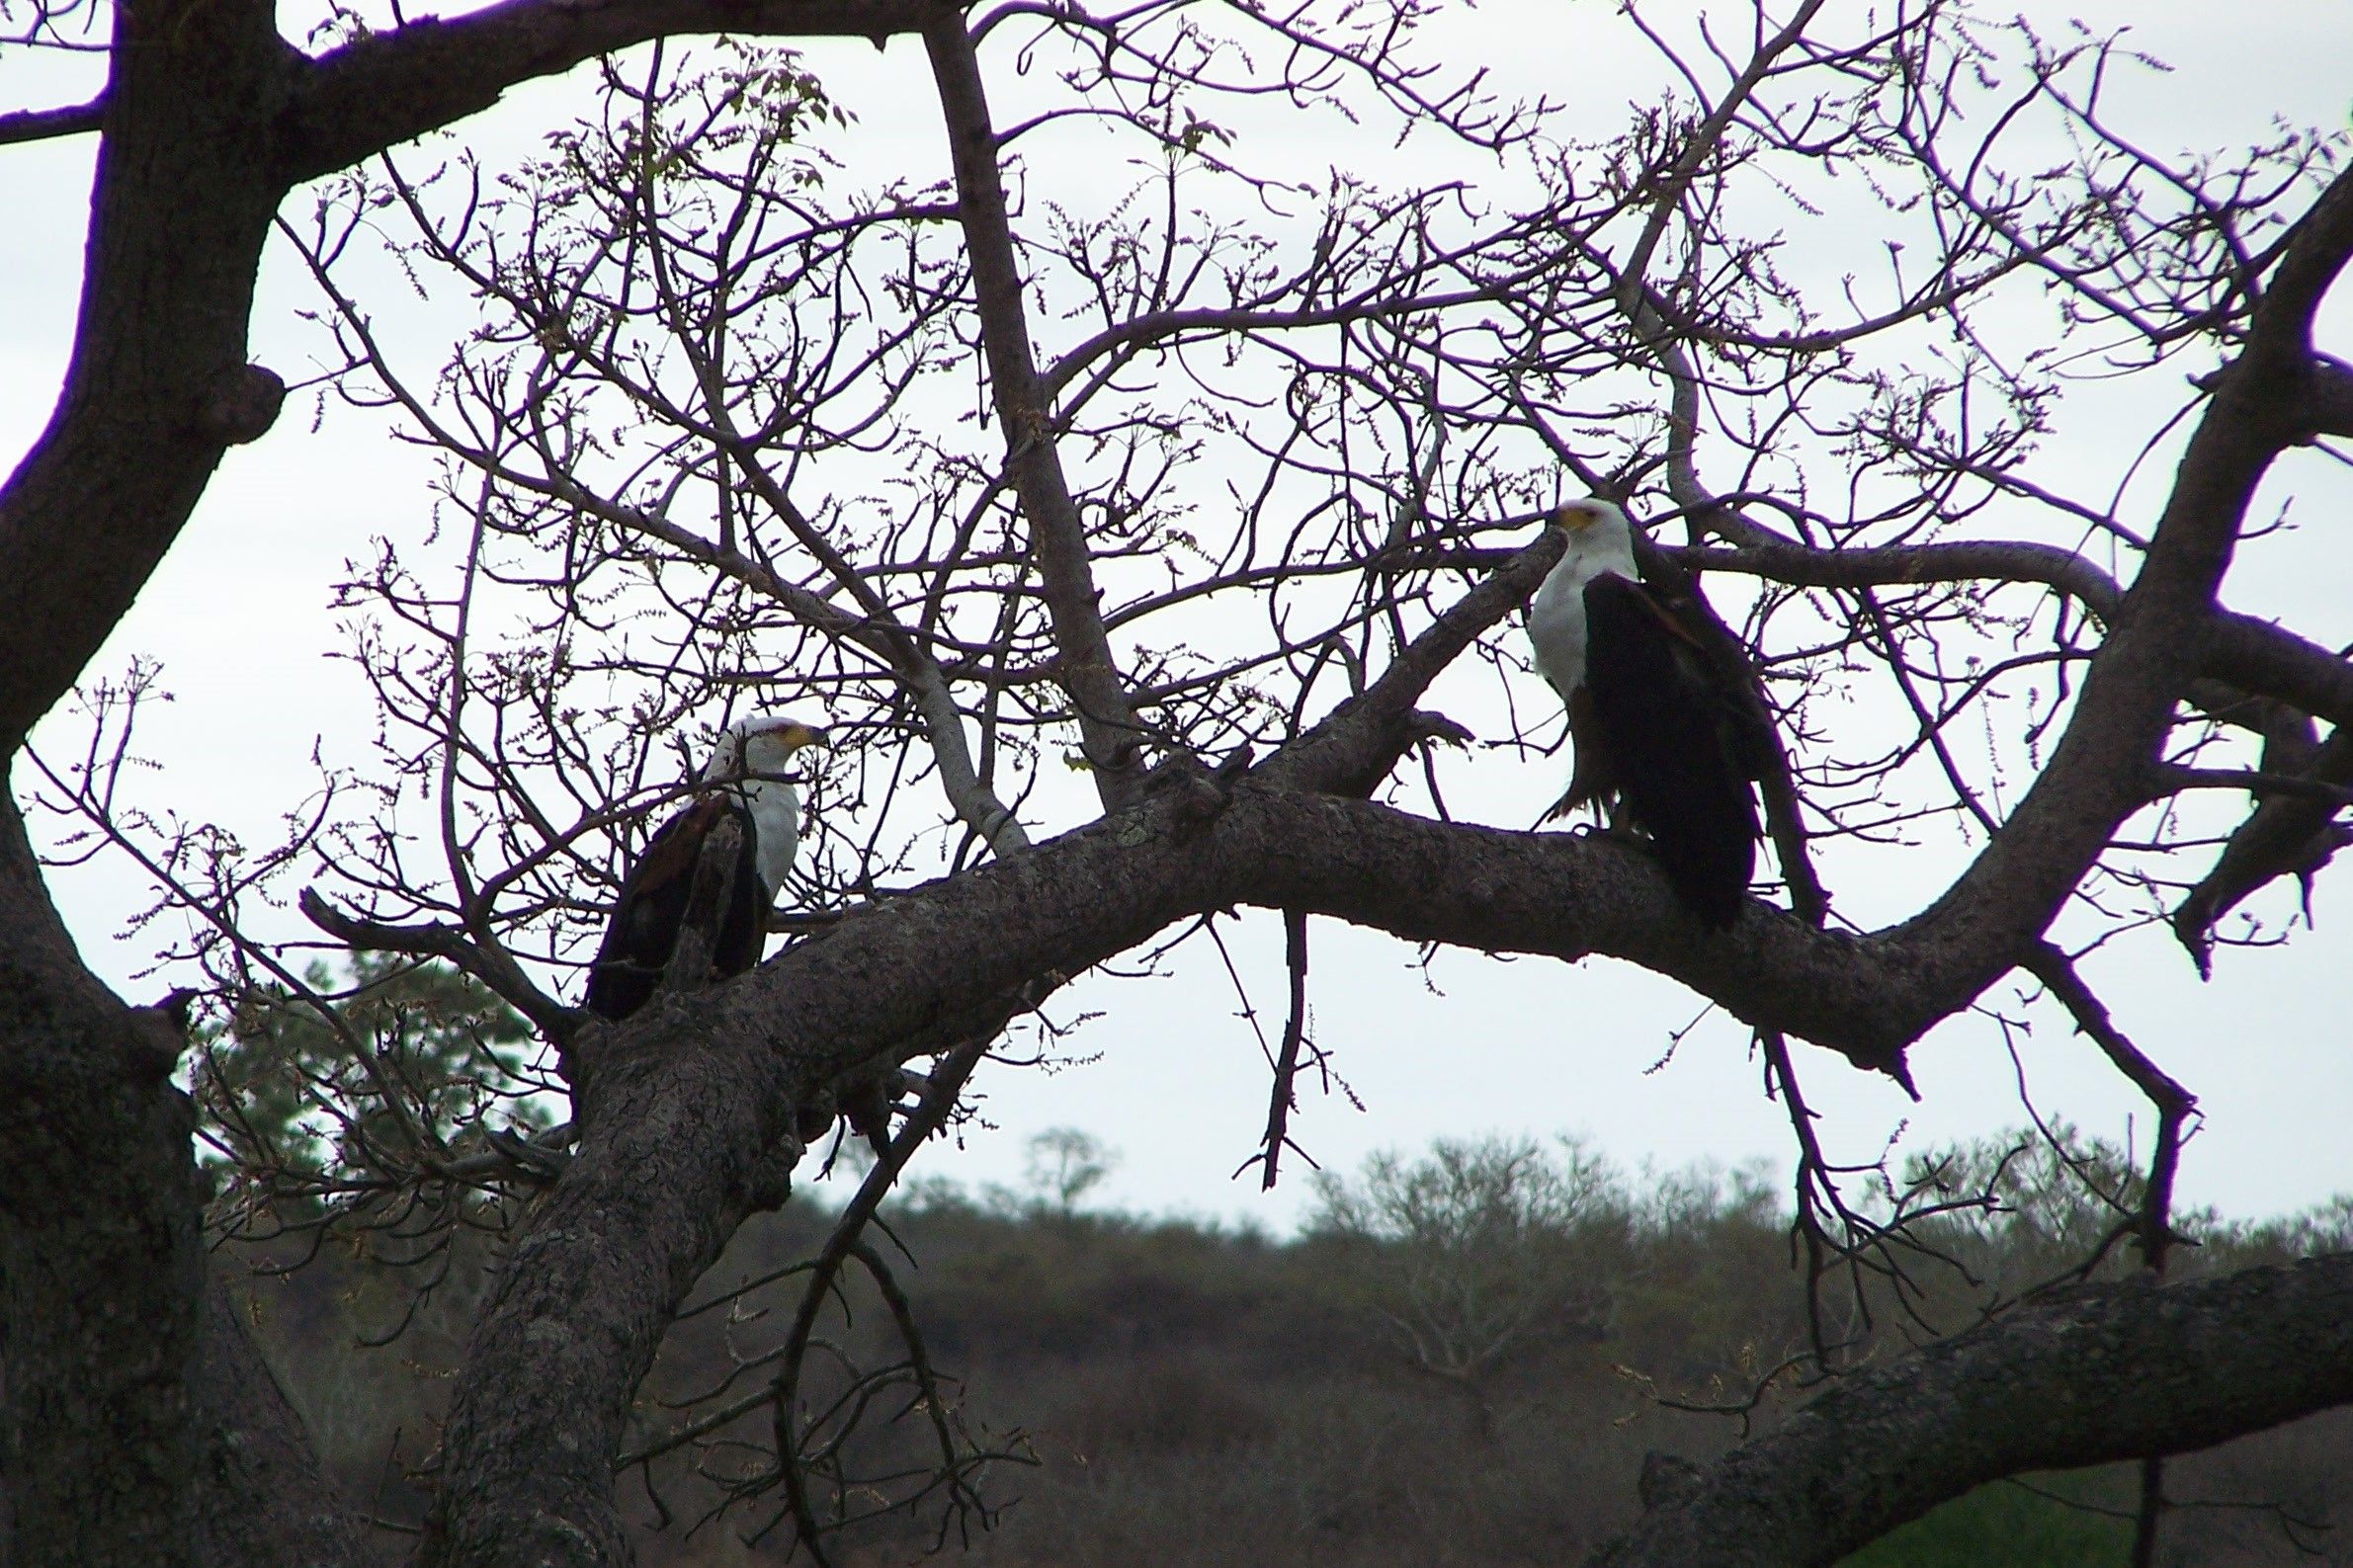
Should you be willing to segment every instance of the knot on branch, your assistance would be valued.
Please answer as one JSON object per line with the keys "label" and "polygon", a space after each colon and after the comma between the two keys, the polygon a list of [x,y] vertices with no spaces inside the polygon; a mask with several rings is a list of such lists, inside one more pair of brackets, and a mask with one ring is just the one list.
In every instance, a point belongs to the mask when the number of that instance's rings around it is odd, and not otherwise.
{"label": "knot on branch", "polygon": [[807,1099],[794,1107],[793,1120],[795,1136],[804,1144],[812,1143],[828,1131],[840,1112],[839,1103],[829,1088],[820,1087],[810,1093]]}
{"label": "knot on branch", "polygon": [[584,1105],[588,1091],[615,1032],[614,1026],[596,1015],[582,1011],[577,1016],[571,1029],[554,1038],[559,1074],[572,1089],[576,1106]]}
{"label": "knot on branch", "polygon": [[172,990],[151,1006],[151,1010],[167,1018],[175,1030],[185,1035],[193,1026],[192,1005],[200,993],[190,988],[180,987]]}
{"label": "knot on branch", "polygon": [[1700,1489],[1701,1472],[1698,1466],[1674,1454],[1652,1448],[1644,1454],[1638,1482],[1638,1497],[1645,1513],[1678,1506],[1695,1497]]}
{"label": "knot on branch", "polygon": [[[2324,436],[2353,436],[2353,367],[2328,355],[2314,353],[2306,364],[2301,396],[2287,412],[2295,425],[2294,443],[2308,445]],[[2192,385],[2212,396],[2218,393],[2232,366],[2227,366],[2189,378]]]}
{"label": "knot on branch", "polygon": [[808,1144],[798,1135],[787,1133],[757,1159],[745,1175],[745,1195],[748,1205],[755,1213],[782,1209],[791,1196],[791,1175],[807,1152]]}
{"label": "knot on branch", "polygon": [[220,378],[207,396],[198,414],[198,429],[204,437],[229,446],[249,444],[271,430],[282,408],[287,388],[279,374],[259,365],[248,365]]}
{"label": "knot on branch", "polygon": [[153,1004],[136,1011],[125,1047],[125,1069],[132,1080],[151,1083],[169,1079],[187,1049],[193,1021],[191,1007],[199,992],[177,987]]}
{"label": "knot on branch", "polygon": [[1891,1079],[1917,1105],[1923,1098],[1909,1069],[1907,1050],[1903,1044],[1887,1046],[1873,1046],[1837,1047],[1854,1067],[1864,1071],[1881,1073]]}
{"label": "knot on branch", "polygon": [[1413,707],[1403,714],[1400,723],[1412,746],[1440,742],[1460,748],[1467,747],[1475,739],[1471,731],[1443,713]]}
{"label": "knot on branch", "polygon": [[2308,441],[2326,435],[2353,436],[2353,367],[2328,356],[2316,355],[2312,362],[2304,421],[2311,433]]}
{"label": "knot on branch", "polygon": [[1171,810],[1178,823],[1192,827],[1204,826],[1223,813],[1231,799],[1231,784],[1195,768],[1183,770],[1179,776]]}
{"label": "knot on branch", "polygon": [[[1166,797],[1167,822],[1178,832],[1189,834],[1221,816],[1231,802],[1235,782],[1241,771],[1230,758],[1213,774],[1187,753],[1176,753],[1150,774],[1145,785],[1151,794]],[[1134,807],[1120,833],[1124,845],[1140,844],[1152,837],[1149,805]],[[1244,749],[1241,767],[1247,767],[1248,752]]]}
{"label": "knot on branch", "polygon": [[189,1044],[187,1001],[194,993],[175,992],[153,1007],[137,1010],[131,1014],[131,1027],[124,1036],[122,1057],[125,1074],[134,1082],[151,1085],[169,1080]]}

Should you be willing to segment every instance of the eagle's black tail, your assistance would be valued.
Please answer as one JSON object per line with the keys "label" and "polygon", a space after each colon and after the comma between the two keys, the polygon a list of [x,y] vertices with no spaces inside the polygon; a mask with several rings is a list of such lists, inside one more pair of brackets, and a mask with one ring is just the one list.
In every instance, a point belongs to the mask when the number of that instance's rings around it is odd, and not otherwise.
{"label": "eagle's black tail", "polygon": [[1647,834],[1680,899],[1705,926],[1721,930],[1734,924],[1753,873],[1759,826],[1755,802],[1725,724],[1725,705],[1695,643],[1638,582],[1605,573],[1583,590],[1588,622],[1586,686],[1608,745],[1615,781],[1634,822]]}

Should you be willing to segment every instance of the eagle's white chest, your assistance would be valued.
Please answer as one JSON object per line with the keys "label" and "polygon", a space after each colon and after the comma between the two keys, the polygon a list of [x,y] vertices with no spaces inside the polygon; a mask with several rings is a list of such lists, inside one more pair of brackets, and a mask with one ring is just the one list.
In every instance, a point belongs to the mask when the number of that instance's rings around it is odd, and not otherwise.
{"label": "eagle's white chest", "polygon": [[758,873],[769,902],[773,902],[796,859],[799,824],[799,804],[797,787],[788,782],[769,780],[749,780],[740,786],[753,819]]}
{"label": "eagle's white chest", "polygon": [[1535,665],[1564,701],[1585,681],[1588,628],[1583,595],[1587,583],[1610,572],[1639,582],[1639,576],[1629,539],[1622,533],[1600,537],[1590,531],[1571,536],[1565,555],[1553,569],[1531,602],[1527,624]]}
{"label": "eagle's white chest", "polygon": [[1586,662],[1587,623],[1582,595],[1583,579],[1573,579],[1565,559],[1554,568],[1531,603],[1526,626],[1536,667],[1564,701],[1583,682]]}

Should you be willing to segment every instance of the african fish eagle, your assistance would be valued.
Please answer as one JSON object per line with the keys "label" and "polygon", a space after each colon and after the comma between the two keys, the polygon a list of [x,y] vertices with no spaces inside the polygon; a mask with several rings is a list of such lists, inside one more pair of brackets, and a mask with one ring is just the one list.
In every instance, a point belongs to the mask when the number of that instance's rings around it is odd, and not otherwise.
{"label": "african fish eagle", "polygon": [[795,860],[799,830],[799,797],[784,772],[795,751],[825,739],[822,729],[786,717],[752,717],[724,729],[701,777],[703,791],[657,830],[624,879],[607,930],[591,967],[586,998],[589,1010],[611,1021],[630,1017],[653,995],[676,947],[706,840],[722,822],[733,819],[741,831],[738,859],[726,906],[709,943],[714,971],[721,978],[744,972],[758,961],[765,944],[767,914]]}
{"label": "african fish eagle", "polygon": [[1770,745],[1762,704],[1744,661],[1713,646],[1691,611],[1640,577],[1627,514],[1608,500],[1590,498],[1558,507],[1551,521],[1566,535],[1566,550],[1532,600],[1527,625],[1536,665],[1566,702],[1576,764],[1568,789],[1547,815],[1555,818],[1582,804],[1606,809],[1614,800],[1648,839],[1677,895],[1704,926],[1722,930],[1734,924],[1753,870],[1760,824],[1749,781],[1762,776],[1762,749]]}

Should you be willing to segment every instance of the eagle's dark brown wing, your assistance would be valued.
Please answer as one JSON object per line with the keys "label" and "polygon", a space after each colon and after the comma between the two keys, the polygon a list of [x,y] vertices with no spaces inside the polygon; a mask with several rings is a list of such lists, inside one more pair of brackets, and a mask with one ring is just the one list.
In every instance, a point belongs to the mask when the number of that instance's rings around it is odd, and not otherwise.
{"label": "eagle's dark brown wing", "polygon": [[726,908],[710,944],[714,969],[721,977],[743,972],[756,962],[764,946],[767,897],[758,875],[754,825],[748,811],[727,795],[714,793],[690,803],[658,828],[625,878],[590,972],[585,1005],[603,1018],[618,1020],[633,1014],[651,997],[677,945],[704,844],[718,824],[733,815],[741,829],[738,862]]}
{"label": "eagle's dark brown wing", "polygon": [[1585,691],[1621,801],[1636,825],[1647,834],[1678,896],[1704,924],[1720,930],[1733,924],[1753,873],[1760,821],[1748,781],[1754,776],[1756,736],[1744,731],[1749,693],[1734,688],[1708,643],[1645,585],[1607,573],[1584,587],[1587,632]]}

